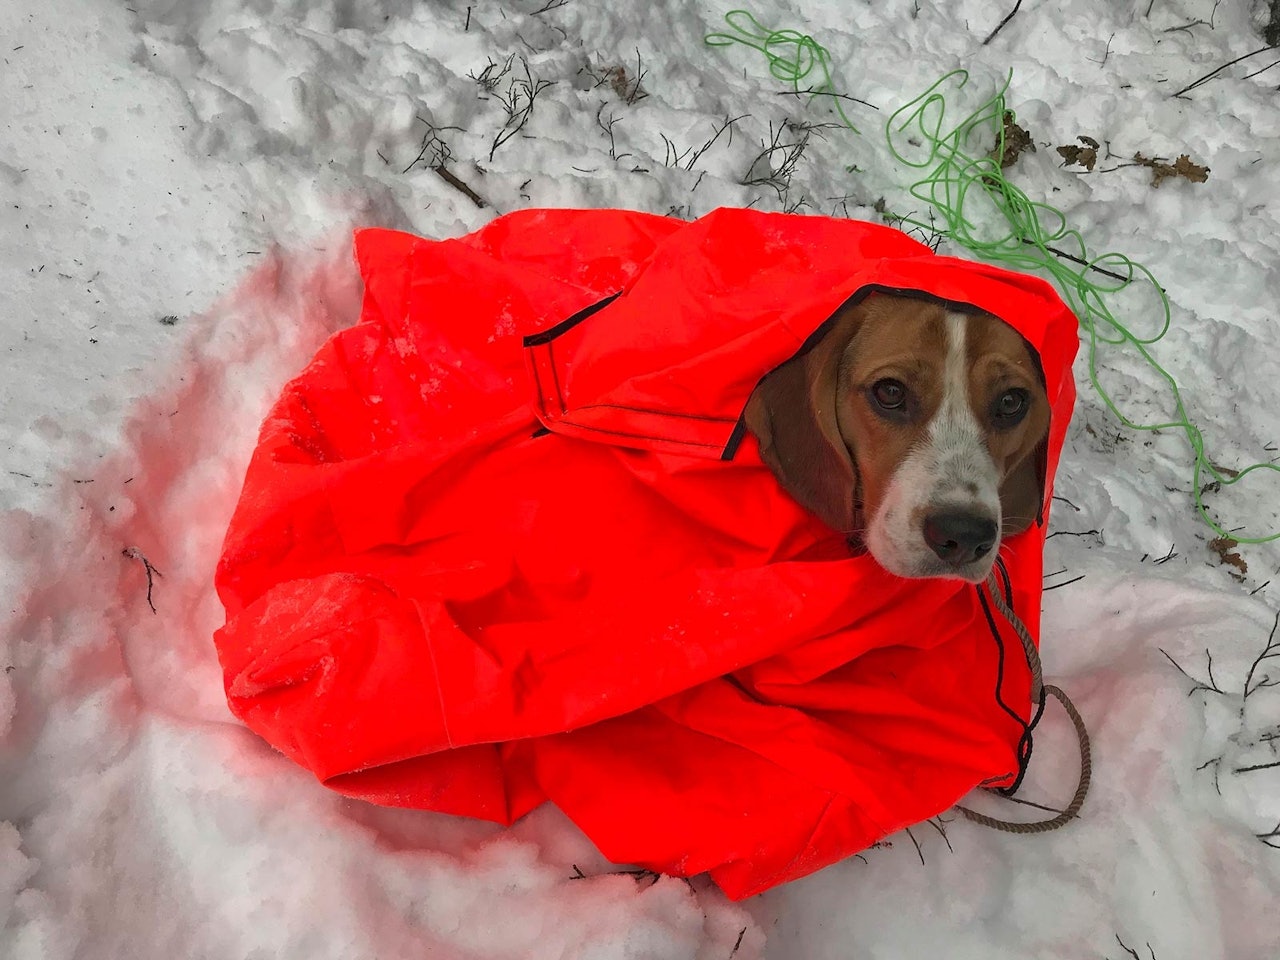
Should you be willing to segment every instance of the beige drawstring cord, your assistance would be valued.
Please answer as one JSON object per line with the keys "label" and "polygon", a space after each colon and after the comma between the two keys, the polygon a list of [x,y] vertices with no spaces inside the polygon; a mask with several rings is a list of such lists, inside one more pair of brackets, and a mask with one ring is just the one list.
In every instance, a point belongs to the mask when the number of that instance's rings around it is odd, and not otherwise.
{"label": "beige drawstring cord", "polygon": [[1022,834],[1035,834],[1056,830],[1077,817],[1085,801],[1091,782],[1091,747],[1088,733],[1080,713],[1062,689],[1054,685],[1044,685],[1041,662],[1037,648],[1026,627],[1006,603],[1000,591],[995,570],[986,583],[993,603],[1015,631],[1021,640],[1031,674],[1031,694],[1033,703],[1042,703],[1045,694],[1050,694],[1061,703],[1075,729],[1079,745],[1081,765],[1079,781],[1073,799],[1062,812],[1047,820],[1028,822],[1007,821],[979,813],[961,805],[955,808],[970,821],[1001,831]]}

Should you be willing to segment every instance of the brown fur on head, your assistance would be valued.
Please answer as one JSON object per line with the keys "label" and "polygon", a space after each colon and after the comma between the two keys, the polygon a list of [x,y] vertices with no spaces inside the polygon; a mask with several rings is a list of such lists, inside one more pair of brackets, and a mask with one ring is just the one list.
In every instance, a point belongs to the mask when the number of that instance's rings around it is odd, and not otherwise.
{"label": "brown fur on head", "polygon": [[1037,357],[1020,335],[998,318],[979,312],[958,312],[927,300],[880,294],[841,308],[813,347],[763,378],[746,406],[745,423],[759,441],[763,458],[789,494],[835,529],[861,539],[883,567],[904,577],[949,576],[979,582],[988,574],[1001,537],[1024,531],[1038,516],[1042,494],[1041,455],[1049,424],[1049,408]]}

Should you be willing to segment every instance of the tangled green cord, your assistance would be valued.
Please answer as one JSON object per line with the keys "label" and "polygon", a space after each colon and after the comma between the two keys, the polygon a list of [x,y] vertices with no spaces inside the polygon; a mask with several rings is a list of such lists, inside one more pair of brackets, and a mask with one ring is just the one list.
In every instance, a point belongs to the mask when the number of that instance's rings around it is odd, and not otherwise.
{"label": "tangled green cord", "polygon": [[[1021,270],[1044,270],[1053,278],[1083,328],[1090,382],[1103,402],[1122,424],[1136,431],[1182,430],[1194,452],[1193,487],[1196,509],[1217,534],[1246,544],[1280,540],[1280,530],[1267,536],[1247,537],[1226,530],[1214,520],[1203,500],[1207,477],[1220,486],[1231,486],[1258,469],[1280,472],[1280,465],[1260,461],[1236,473],[1216,467],[1206,453],[1203,435],[1188,414],[1177,382],[1147,349],[1167,334],[1171,320],[1169,298],[1146,266],[1116,252],[1090,257],[1082,234],[1069,226],[1061,210],[1033,200],[1003,175],[998,159],[1004,152],[1005,94],[1013,74],[989,100],[949,127],[944,87],[965,88],[968,72],[956,69],[892,114],[885,129],[889,150],[899,163],[927,173],[910,187],[910,194],[936,211],[942,224],[901,218],[901,223],[942,234],[983,259]],[[818,68],[823,81],[809,92],[831,96],[840,119],[852,132],[859,132],[841,110],[830,72],[830,54],[814,38],[795,30],[769,30],[746,10],[733,10],[725,16],[731,32],[707,34],[705,42],[713,47],[742,43],[765,54],[773,77],[791,82],[798,93],[802,79]],[[1174,403],[1174,417],[1162,423],[1139,423],[1123,413],[1099,380],[1097,365],[1100,344],[1132,346],[1168,386]],[[1112,298],[1138,279],[1148,280],[1157,294],[1163,319],[1156,333],[1138,337],[1118,320],[1110,305]],[[994,131],[996,142],[994,154],[968,152],[971,144],[990,143]],[[919,158],[913,159],[900,147],[905,142]],[[1112,284],[1095,277],[1114,277]],[[1004,224],[991,227],[1001,216]]]}
{"label": "tangled green cord", "polygon": [[[775,30],[766,29],[750,12],[743,10],[731,10],[724,18],[734,33],[708,33],[703,40],[709,46],[728,46],[741,43],[750,46],[763,54],[768,61],[771,75],[780,80],[791,82],[795,93],[810,93],[810,99],[817,96],[830,96],[836,112],[844,125],[857,135],[861,133],[844,112],[832,81],[829,52],[812,37],[791,29]],[[822,76],[822,83],[801,91],[800,82],[817,68]]]}

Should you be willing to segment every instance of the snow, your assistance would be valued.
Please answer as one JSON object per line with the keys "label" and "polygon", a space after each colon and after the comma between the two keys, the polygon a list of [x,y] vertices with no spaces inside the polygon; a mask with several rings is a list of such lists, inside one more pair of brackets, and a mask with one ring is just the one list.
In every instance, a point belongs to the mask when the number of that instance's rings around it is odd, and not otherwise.
{"label": "snow", "polygon": [[[1027,3],[988,46],[980,43],[1011,4],[802,0],[752,8],[766,25],[803,27],[830,48],[837,87],[880,107],[848,106],[864,136],[829,128],[812,138],[784,197],[767,185],[742,186],[774,124],[827,116],[787,95],[754,50],[704,47],[703,34],[723,28],[723,5],[568,3],[535,15],[541,0],[416,3],[405,0],[134,0],[130,7],[97,0],[0,1],[0,262],[6,293],[0,324],[0,822],[0,954],[7,958],[356,957],[729,959],[1123,957],[1239,959],[1280,957],[1280,853],[1259,840],[1280,818],[1280,707],[1280,658],[1261,660],[1280,590],[1280,548],[1242,545],[1247,574],[1220,564],[1191,502],[1191,452],[1181,436],[1123,430],[1077,369],[1082,398],[1059,474],[1055,531],[1048,549],[1043,648],[1047,675],[1074,696],[1094,735],[1094,787],[1081,820],[1052,835],[1010,837],[951,819],[945,838],[925,826],[849,861],[739,905],[704,882],[619,876],[560,814],[543,808],[509,830],[431,814],[379,809],[330,794],[239,726],[226,711],[210,637],[221,617],[211,586],[213,564],[260,418],[274,393],[329,333],[353,321],[360,294],[348,253],[351,227],[376,224],[453,237],[521,205],[626,206],[689,217],[729,203],[874,217],[873,204],[924,215],[883,141],[884,118],[950,70],[963,65],[980,100],[1013,71],[1009,102],[1038,144],[1009,174],[1031,196],[1060,207],[1096,250],[1120,250],[1152,268],[1173,302],[1172,332],[1152,349],[1175,377],[1217,463],[1231,468],[1274,456],[1280,433],[1275,304],[1280,297],[1280,116],[1265,53],[1176,99],[1168,94],[1262,43],[1249,4],[1193,0]],[[1145,169],[1064,170],[1054,149],[1084,133],[1124,156],[1186,154],[1212,171],[1204,184],[1172,180],[1153,190]],[[1065,718],[1050,707],[1023,795],[1061,803],[1075,783],[1075,750]],[[1226,525],[1262,535],[1280,530],[1276,477],[1258,473],[1210,502]],[[1133,355],[1104,348],[1099,375],[1133,414],[1148,418],[1167,405],[1158,383]],[[484,210],[414,159],[424,147],[489,203]],[[527,127],[494,149],[508,113],[537,89]],[[1124,315],[1135,330],[1159,326],[1148,299]],[[487,97],[473,76],[514,58]],[[633,82],[639,58],[643,99],[604,72],[620,65]],[[699,154],[727,117],[743,117]],[[155,567],[151,613],[143,557]]]}

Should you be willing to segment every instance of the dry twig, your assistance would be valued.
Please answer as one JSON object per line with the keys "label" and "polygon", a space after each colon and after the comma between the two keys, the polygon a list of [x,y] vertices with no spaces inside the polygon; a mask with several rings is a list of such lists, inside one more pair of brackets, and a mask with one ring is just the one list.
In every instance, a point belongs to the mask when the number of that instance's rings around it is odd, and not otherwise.
{"label": "dry twig", "polygon": [[1225,63],[1199,78],[1170,96],[1179,97],[1214,78],[1224,70],[1235,64],[1264,52],[1279,48],[1280,44],[1270,44]]}
{"label": "dry twig", "polygon": [[156,569],[137,547],[129,547],[122,550],[122,555],[128,558],[138,560],[144,565],[147,581],[147,602],[153,614],[158,613],[153,601],[153,578],[162,576],[160,572]]}
{"label": "dry twig", "polygon": [[999,32],[1009,23],[1019,10],[1022,0],[1017,0],[1013,8],[999,23],[984,40],[982,45],[989,45]]}
{"label": "dry twig", "polygon": [[[768,185],[776,191],[780,202],[785,202],[793,174],[808,145],[811,129],[801,124],[794,124],[789,120],[779,125],[776,131],[770,121],[770,140],[753,160],[741,184],[746,185]],[[787,134],[798,134],[794,137],[786,137]]]}
{"label": "dry twig", "polygon": [[1278,611],[1275,618],[1265,647],[1262,652],[1251,665],[1245,679],[1243,698],[1247,700],[1251,693],[1264,687],[1280,684],[1280,678],[1273,679],[1269,675],[1261,678],[1256,686],[1252,683],[1255,672],[1263,660],[1280,657],[1280,643],[1276,639],[1277,628],[1280,627],[1280,611]]}
{"label": "dry twig", "polygon": [[1170,663],[1185,677],[1193,683],[1192,689],[1188,693],[1188,697],[1201,690],[1225,696],[1228,694],[1218,686],[1213,675],[1213,663],[1211,654],[1208,648],[1204,649],[1207,662],[1208,682],[1201,681],[1190,674],[1169,654],[1162,648],[1158,648]]}
{"label": "dry twig", "polygon": [[1280,849],[1280,822],[1278,822],[1275,828],[1268,832],[1254,835],[1266,845],[1276,849]]}
{"label": "dry twig", "polygon": [[441,164],[432,168],[442,180],[469,198],[477,208],[484,209],[490,205],[485,200],[464,182],[451,172],[448,168]]}
{"label": "dry twig", "polygon": [[879,111],[879,107],[872,103],[847,94],[838,93],[829,90],[817,89],[811,87],[803,90],[792,90],[776,91],[777,95],[796,96],[808,96],[812,97],[823,96],[850,101],[863,105],[875,110]]}
{"label": "dry twig", "polygon": [[500,93],[493,89],[492,94],[502,105],[506,113],[506,120],[492,142],[488,157],[491,162],[497,150],[523,129],[531,117],[538,95],[549,86],[553,85],[553,81],[538,80],[532,75],[527,59],[521,58],[525,76],[510,80],[505,93]]}

